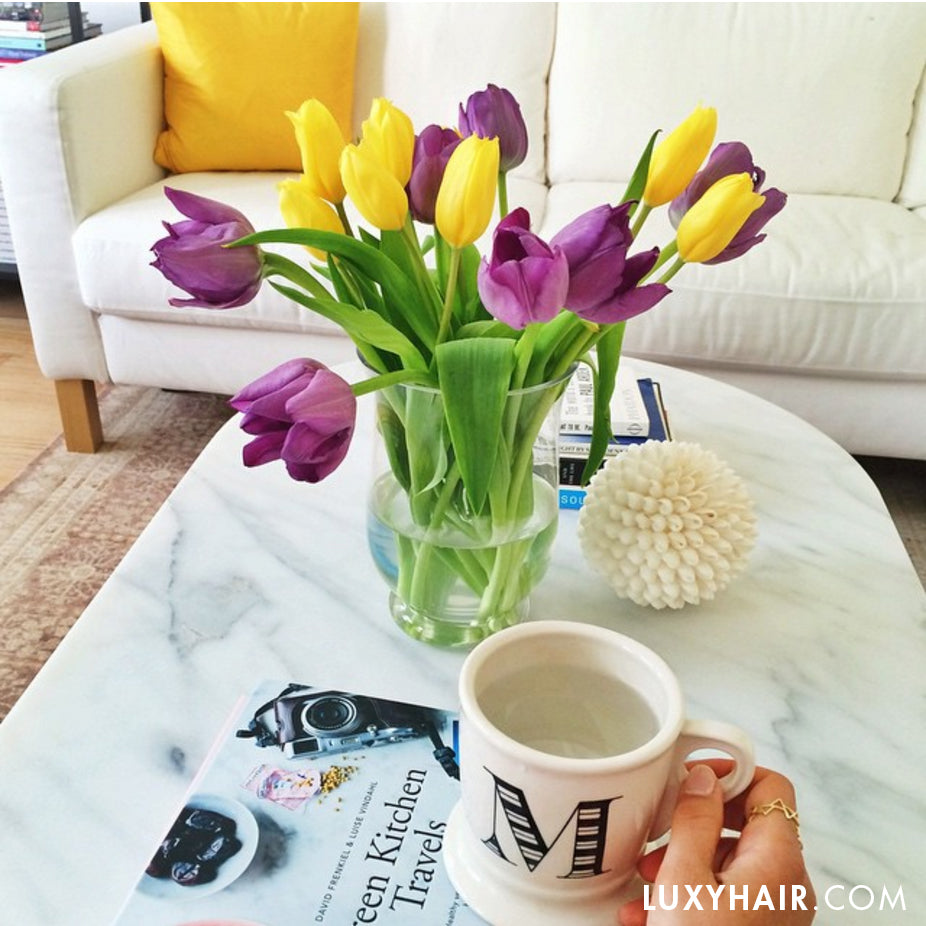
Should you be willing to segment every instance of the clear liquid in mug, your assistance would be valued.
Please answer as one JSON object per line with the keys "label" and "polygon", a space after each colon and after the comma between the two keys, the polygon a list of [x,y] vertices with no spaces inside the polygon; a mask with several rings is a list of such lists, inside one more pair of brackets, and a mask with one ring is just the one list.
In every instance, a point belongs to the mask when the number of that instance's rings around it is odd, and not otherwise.
{"label": "clear liquid in mug", "polygon": [[630,752],[652,739],[659,730],[659,720],[647,702],[635,689],[618,679],[603,673],[570,666],[535,666],[517,670],[487,686],[476,699],[490,723],[512,739],[544,753],[571,758],[602,758]]}

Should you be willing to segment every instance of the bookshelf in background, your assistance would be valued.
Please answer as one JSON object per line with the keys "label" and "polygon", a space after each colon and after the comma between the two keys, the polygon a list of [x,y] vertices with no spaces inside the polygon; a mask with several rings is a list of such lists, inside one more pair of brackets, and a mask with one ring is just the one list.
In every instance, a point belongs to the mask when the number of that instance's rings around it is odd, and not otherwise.
{"label": "bookshelf in background", "polygon": [[0,183],[0,279],[12,279],[17,276],[15,258],[10,230],[2,188],[2,183]]}
{"label": "bookshelf in background", "polygon": [[12,66],[99,35],[102,30],[100,24],[90,22],[87,14],[82,12],[80,3],[18,3],[0,2],[0,68]]}

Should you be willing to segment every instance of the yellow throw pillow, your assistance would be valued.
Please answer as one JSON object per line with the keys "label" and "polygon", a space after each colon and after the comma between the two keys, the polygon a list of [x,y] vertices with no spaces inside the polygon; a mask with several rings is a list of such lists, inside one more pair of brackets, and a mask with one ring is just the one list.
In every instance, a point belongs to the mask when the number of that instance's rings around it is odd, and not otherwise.
{"label": "yellow throw pillow", "polygon": [[257,3],[158,2],[150,4],[164,58],[165,79],[164,92],[166,128],[159,136],[154,156],[157,163],[176,173],[206,170],[301,170],[301,160],[293,129],[284,111],[295,111],[305,99],[316,97],[326,104],[349,138],[359,12],[359,3]]}

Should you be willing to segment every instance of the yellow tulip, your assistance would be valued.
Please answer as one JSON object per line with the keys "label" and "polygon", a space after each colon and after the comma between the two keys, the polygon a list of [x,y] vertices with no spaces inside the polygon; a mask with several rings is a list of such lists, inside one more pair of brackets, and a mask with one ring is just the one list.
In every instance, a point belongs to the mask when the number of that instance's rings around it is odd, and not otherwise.
{"label": "yellow tulip", "polygon": [[691,115],[672,131],[654,150],[651,158],[646,186],[643,195],[644,204],[651,207],[662,205],[669,202],[685,190],[711,149],[717,126],[717,113],[713,107],[706,108],[698,106]]}
{"label": "yellow tulip", "polygon": [[[312,185],[304,177],[299,180],[285,180],[278,184],[280,210],[286,224],[289,228],[303,228],[334,232],[344,234],[344,228],[340,218],[332,206],[316,194]],[[307,246],[308,251],[317,259],[322,261],[326,260],[326,252]]]}
{"label": "yellow tulip", "polygon": [[412,170],[415,134],[412,122],[408,116],[384,98],[378,98],[373,101],[369,118],[362,123],[362,143],[368,147],[403,187],[408,183]]}
{"label": "yellow tulip", "polygon": [[365,143],[358,145],[347,145],[342,153],[340,161],[341,175],[348,195],[362,216],[374,226],[382,230],[398,230],[403,227],[408,210],[408,200],[404,187]]}
{"label": "yellow tulip", "polygon": [[296,139],[300,150],[304,176],[314,194],[329,202],[336,204],[342,202],[345,196],[345,190],[340,176],[339,160],[346,143],[342,132],[334,117],[320,100],[311,99],[304,102],[297,112],[285,112],[295,127]]}
{"label": "yellow tulip", "polygon": [[727,175],[712,185],[683,216],[677,228],[678,255],[686,262],[703,262],[713,259],[727,247],[752,213],[764,203],[765,197],[753,191],[753,179],[749,173]]}
{"label": "yellow tulip", "polygon": [[455,248],[463,248],[476,241],[485,231],[492,217],[494,207],[500,156],[499,142],[497,138],[484,139],[472,134],[459,143],[449,158],[437,196],[435,208],[435,225],[445,240]]}

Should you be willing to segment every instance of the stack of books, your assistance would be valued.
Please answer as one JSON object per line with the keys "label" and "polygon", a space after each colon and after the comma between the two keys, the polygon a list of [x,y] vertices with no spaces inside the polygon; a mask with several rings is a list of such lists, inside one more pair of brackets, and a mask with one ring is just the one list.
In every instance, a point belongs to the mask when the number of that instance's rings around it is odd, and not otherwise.
{"label": "stack of books", "polygon": [[0,184],[0,274],[5,273],[9,267],[11,271],[15,262],[15,257],[5,202],[3,197],[2,184]]}
{"label": "stack of books", "polygon": [[[607,449],[604,462],[632,446],[651,440],[671,440],[671,434],[659,383],[650,378],[638,376],[632,364],[622,359],[619,366],[617,381],[610,408],[611,422],[613,436]],[[587,491],[581,485],[581,477],[588,459],[593,419],[593,386],[591,372],[587,366],[580,366],[567,386],[563,400],[558,450],[559,456],[559,506],[563,509],[580,509]]]}
{"label": "stack of books", "polygon": [[79,6],[65,2],[41,3],[0,3],[0,67],[4,67],[42,56],[46,53],[101,34],[101,24],[89,22],[88,14],[75,11],[73,18],[68,6]]}

